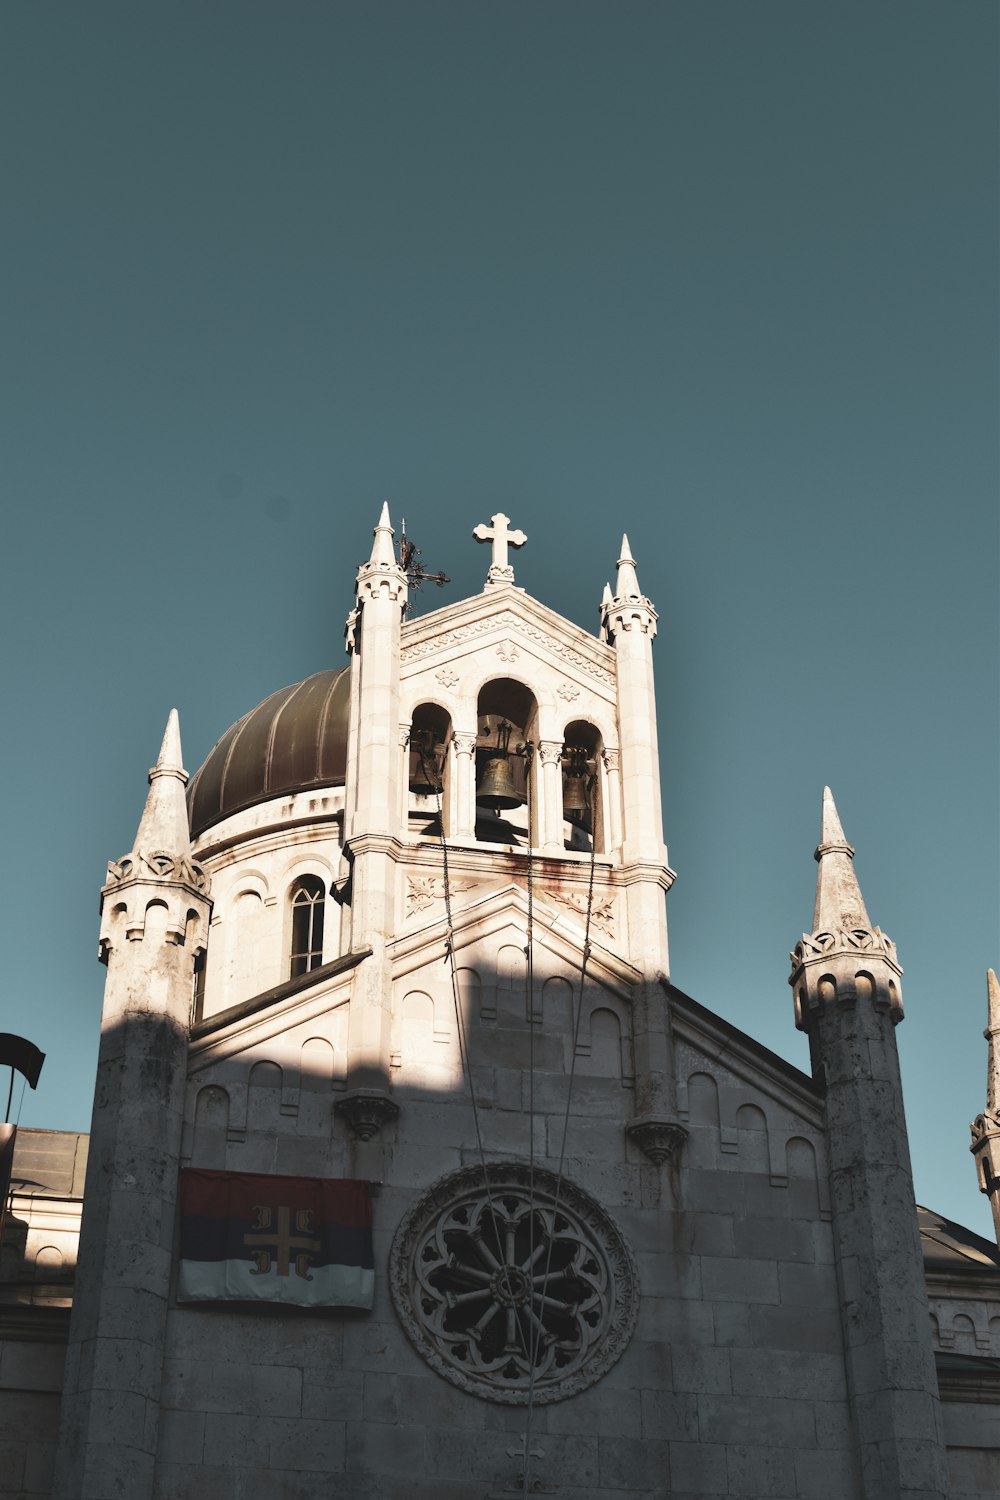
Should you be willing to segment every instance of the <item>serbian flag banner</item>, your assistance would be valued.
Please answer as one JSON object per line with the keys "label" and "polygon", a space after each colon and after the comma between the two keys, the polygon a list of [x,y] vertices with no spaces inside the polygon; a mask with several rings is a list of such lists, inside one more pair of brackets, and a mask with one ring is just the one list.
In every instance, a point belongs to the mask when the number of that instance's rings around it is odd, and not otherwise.
{"label": "serbian flag banner", "polygon": [[367,1181],[289,1177],[182,1168],[180,1183],[181,1226],[178,1301],[258,1301],[308,1307],[346,1306],[372,1308],[374,1288],[371,1193]]}

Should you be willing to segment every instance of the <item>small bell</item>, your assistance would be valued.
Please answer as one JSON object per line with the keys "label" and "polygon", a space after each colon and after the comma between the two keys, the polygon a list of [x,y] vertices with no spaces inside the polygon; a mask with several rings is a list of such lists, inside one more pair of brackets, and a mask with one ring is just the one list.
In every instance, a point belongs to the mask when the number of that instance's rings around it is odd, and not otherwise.
{"label": "small bell", "polygon": [[440,790],[440,773],[438,763],[437,748],[434,741],[434,731],[427,729],[416,729],[411,732],[410,747],[409,789],[413,794],[429,796]]}
{"label": "small bell", "polygon": [[586,750],[582,747],[575,746],[566,748],[567,765],[563,777],[563,813],[566,820],[582,826],[590,821],[591,807],[589,771]]}

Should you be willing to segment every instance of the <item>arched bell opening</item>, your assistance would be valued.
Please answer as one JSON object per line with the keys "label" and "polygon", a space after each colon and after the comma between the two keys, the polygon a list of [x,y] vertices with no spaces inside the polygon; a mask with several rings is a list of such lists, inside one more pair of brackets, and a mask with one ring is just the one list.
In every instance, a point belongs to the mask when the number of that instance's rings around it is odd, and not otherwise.
{"label": "arched bell opening", "polygon": [[449,752],[452,730],[451,719],[446,710],[435,703],[423,703],[414,708],[408,739],[407,773],[408,783],[407,802],[409,833],[422,837],[438,837],[451,831],[450,806],[451,795],[450,758]]}
{"label": "arched bell opening", "polygon": [[475,834],[478,841],[532,847],[538,843],[537,786],[534,746],[537,741],[537,703],[529,689],[515,679],[505,678],[484,684],[477,703],[476,774],[476,811]]}
{"label": "arched bell opening", "polygon": [[585,720],[576,720],[566,726],[561,762],[563,829],[564,847],[571,850],[602,853],[605,849],[604,816],[605,796],[603,783],[602,736],[595,726]]}

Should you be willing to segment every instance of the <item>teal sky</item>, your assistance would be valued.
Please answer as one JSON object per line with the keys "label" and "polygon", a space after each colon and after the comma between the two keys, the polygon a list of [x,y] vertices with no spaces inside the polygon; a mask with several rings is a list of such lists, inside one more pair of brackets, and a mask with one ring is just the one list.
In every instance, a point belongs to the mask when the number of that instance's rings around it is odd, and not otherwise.
{"label": "teal sky", "polygon": [[167,711],[176,704],[192,772],[228,725],[272,690],[343,659],[342,626],[382,499],[453,585],[417,600],[425,609],[480,589],[487,561],[470,528],[503,508],[530,538],[515,560],[519,584],[589,629],[627,528],[644,588],[661,611],[656,653],[667,843],[679,878],[668,901],[674,982],[805,1069],[808,1047],[793,1025],[787,953],[811,920],[821,787],[832,784],[872,916],[899,944],[907,1017],[899,1036],[918,1198],[989,1235],[968,1147],[968,1123],[985,1099],[985,968],[998,963],[998,10],[987,1],[846,3],[541,3],[45,3],[9,2],[0,15],[0,470],[4,493],[2,612],[5,985],[0,1028],[24,1032],[50,1053],[37,1094],[24,1097],[22,1124],[87,1128],[104,972],[96,962],[98,893],[107,860],[130,848]]}

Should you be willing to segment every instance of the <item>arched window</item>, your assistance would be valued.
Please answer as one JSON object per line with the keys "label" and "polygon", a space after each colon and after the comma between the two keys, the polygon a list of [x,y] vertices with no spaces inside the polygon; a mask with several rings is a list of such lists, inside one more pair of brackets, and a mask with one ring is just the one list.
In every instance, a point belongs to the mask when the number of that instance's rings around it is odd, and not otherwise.
{"label": "arched window", "polygon": [[532,751],[537,734],[537,706],[533,695],[525,685],[512,678],[489,681],[480,690],[477,707],[478,725],[476,748],[476,816],[475,835],[477,840],[515,847],[534,847],[538,842],[537,782]]}
{"label": "arched window", "polygon": [[314,876],[304,876],[296,883],[292,899],[292,928],[290,974],[292,978],[309,972],[322,964],[325,899],[325,890],[322,881]]}

